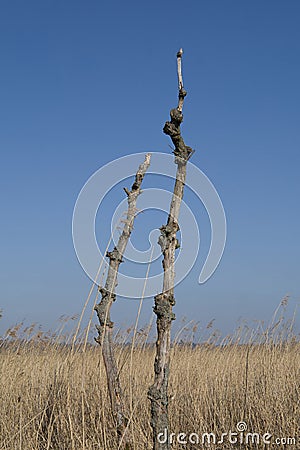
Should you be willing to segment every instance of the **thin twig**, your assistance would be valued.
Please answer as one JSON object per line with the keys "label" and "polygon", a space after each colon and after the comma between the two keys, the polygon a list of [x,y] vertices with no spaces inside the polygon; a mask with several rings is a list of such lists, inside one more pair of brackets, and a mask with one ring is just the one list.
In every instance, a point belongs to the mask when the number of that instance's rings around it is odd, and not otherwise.
{"label": "thin twig", "polygon": [[182,73],[182,60],[183,50],[182,48],[178,51],[177,56],[177,66],[178,82],[179,96],[178,107],[178,111],[182,112],[184,100],[184,98],[186,95],[187,94],[185,90],[184,89]]}

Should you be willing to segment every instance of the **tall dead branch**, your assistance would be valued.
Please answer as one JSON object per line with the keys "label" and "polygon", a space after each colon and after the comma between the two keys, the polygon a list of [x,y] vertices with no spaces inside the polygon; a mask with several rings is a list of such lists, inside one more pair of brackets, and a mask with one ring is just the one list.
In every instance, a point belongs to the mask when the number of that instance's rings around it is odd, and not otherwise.
{"label": "tall dead branch", "polygon": [[[156,353],[154,368],[154,382],[148,392],[148,396],[151,402],[151,424],[153,432],[153,450],[163,450],[170,449],[169,436],[168,395],[168,385],[170,361],[170,345],[171,323],[175,318],[173,311],[173,307],[175,304],[174,289],[175,273],[175,250],[180,247],[176,236],[179,229],[178,221],[181,203],[183,195],[186,177],[186,170],[187,162],[194,151],[185,144],[181,134],[180,126],[183,120],[182,108],[183,108],[184,99],[187,94],[183,86],[181,63],[183,51],[181,48],[177,54],[177,66],[179,90],[178,102],[178,106],[170,111],[170,116],[171,120],[166,122],[163,129],[164,133],[170,136],[175,148],[173,152],[175,156],[175,163],[177,166],[176,179],[168,217],[167,224],[160,228],[161,233],[158,241],[163,255],[162,265],[164,270],[163,289],[161,293],[155,296],[154,301],[155,301],[154,312],[157,317],[157,330]],[[167,439],[163,438],[167,435]]]}
{"label": "tall dead branch", "polygon": [[99,319],[99,323],[96,327],[98,331],[98,337],[94,339],[101,345],[103,358],[106,372],[112,412],[114,417],[119,443],[119,448],[131,449],[130,440],[127,435],[126,430],[128,419],[126,413],[122,392],[117,364],[114,352],[113,339],[113,328],[114,324],[111,320],[110,312],[112,304],[116,298],[115,292],[117,284],[117,279],[119,267],[123,260],[123,256],[132,231],[136,214],[136,207],[137,199],[141,191],[141,185],[145,174],[150,164],[151,155],[147,154],[144,162],[140,165],[136,174],[135,179],[130,191],[124,187],[128,200],[128,208],[122,232],[114,249],[106,255],[109,259],[109,266],[105,286],[98,289],[101,294],[101,301],[95,306],[95,310]]}

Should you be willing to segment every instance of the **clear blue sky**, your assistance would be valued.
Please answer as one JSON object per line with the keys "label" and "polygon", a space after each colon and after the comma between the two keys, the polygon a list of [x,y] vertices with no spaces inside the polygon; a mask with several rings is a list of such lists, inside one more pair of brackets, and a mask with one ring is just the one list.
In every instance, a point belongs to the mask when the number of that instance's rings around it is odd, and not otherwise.
{"label": "clear blue sky", "polygon": [[[185,102],[183,132],[186,143],[197,150],[192,161],[213,181],[222,199],[228,220],[228,240],[222,262],[214,276],[203,286],[197,284],[199,269],[208,247],[206,239],[195,269],[176,290],[176,314],[200,321],[203,326],[212,318],[216,318],[216,326],[225,332],[233,330],[239,318],[268,320],[282,297],[288,292],[292,311],[299,302],[299,240],[300,218],[299,206],[300,118],[300,1],[257,0],[137,2],[61,1],[10,1],[0,2],[0,50],[1,60],[0,83],[1,216],[0,229],[1,243],[0,306],[5,311],[0,323],[1,333],[10,325],[25,318],[28,323],[37,322],[46,327],[55,327],[59,315],[79,313],[91,284],[76,259],[72,243],[71,224],[73,207],[81,187],[93,172],[107,162],[133,152],[170,151],[168,137],[161,132],[171,108],[176,105],[177,87],[175,55],[180,46],[184,48],[184,80],[188,95]],[[113,310],[114,319],[120,325],[134,322],[137,303],[120,300]],[[152,301],[148,299],[143,308],[142,323],[150,318]],[[204,217],[203,233],[209,229]],[[186,195],[193,208],[195,199]],[[116,197],[124,197],[121,188]],[[158,227],[163,218],[157,215]]]}

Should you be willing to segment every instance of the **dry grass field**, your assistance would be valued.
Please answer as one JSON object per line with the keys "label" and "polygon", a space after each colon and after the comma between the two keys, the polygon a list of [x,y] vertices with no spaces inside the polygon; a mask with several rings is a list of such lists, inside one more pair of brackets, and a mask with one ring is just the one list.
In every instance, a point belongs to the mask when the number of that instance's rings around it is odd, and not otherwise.
{"label": "dry grass field", "polygon": [[[172,350],[172,364],[170,378],[170,400],[169,404],[173,449],[196,449],[201,448],[222,449],[274,449],[299,449],[300,387],[300,343],[286,326],[283,332],[280,324],[275,324],[257,338],[250,329],[245,333],[226,338],[216,344],[216,333],[212,332],[201,346],[175,341]],[[60,343],[58,338],[33,333],[31,338],[20,338],[17,327],[10,330],[0,349],[0,395],[1,403],[0,426],[0,450],[93,450],[97,449],[114,450],[118,448],[111,416],[105,374],[100,349],[98,345],[74,346]],[[136,449],[151,449],[151,432],[147,391],[152,381],[153,372],[154,346],[146,344],[141,332],[134,347],[118,339],[116,347],[124,393],[130,417],[129,427]],[[242,431],[243,424],[236,425],[244,421],[248,430]],[[216,442],[211,434],[209,438],[205,433],[214,433]],[[258,433],[250,436],[246,439],[246,433]],[[267,432],[266,443],[261,439]]]}

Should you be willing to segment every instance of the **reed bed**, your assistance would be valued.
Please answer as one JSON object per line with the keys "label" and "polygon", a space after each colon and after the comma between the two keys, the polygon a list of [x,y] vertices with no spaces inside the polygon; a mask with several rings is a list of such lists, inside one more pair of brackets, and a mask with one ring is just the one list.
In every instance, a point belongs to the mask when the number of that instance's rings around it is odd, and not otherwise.
{"label": "reed bed", "polygon": [[[174,449],[249,449],[256,448],[299,449],[300,385],[300,345],[291,324],[273,321],[265,331],[260,327],[254,330],[244,326],[233,335],[222,339],[209,323],[205,330],[205,339],[195,342],[196,325],[183,326],[173,340],[169,393],[170,428]],[[116,450],[118,446],[111,411],[100,347],[91,343],[71,345],[73,339],[59,334],[48,335],[39,331],[23,329],[21,325],[10,329],[0,344],[0,399],[1,403],[0,426],[0,450]],[[130,431],[136,449],[151,449],[152,441],[147,391],[153,379],[154,344],[149,341],[149,332],[146,328],[135,333],[134,346],[130,344],[131,328],[124,335],[117,333],[115,343],[124,394],[128,410]],[[268,433],[271,437],[266,445],[262,441],[262,436]],[[237,435],[225,435],[221,443],[222,433],[237,433],[238,442],[233,442]],[[252,437],[246,442],[246,433],[257,433]],[[241,423],[247,428],[243,432]]]}

